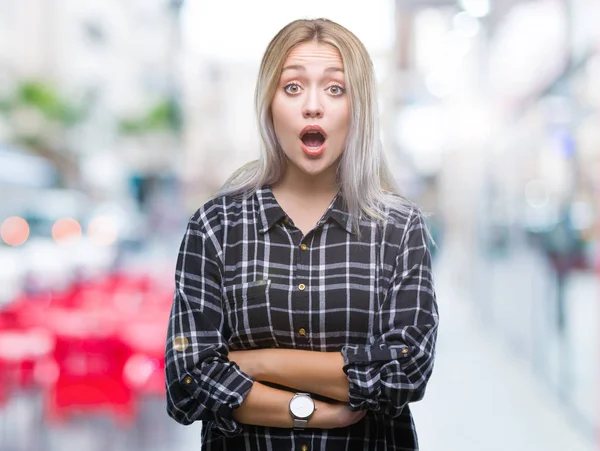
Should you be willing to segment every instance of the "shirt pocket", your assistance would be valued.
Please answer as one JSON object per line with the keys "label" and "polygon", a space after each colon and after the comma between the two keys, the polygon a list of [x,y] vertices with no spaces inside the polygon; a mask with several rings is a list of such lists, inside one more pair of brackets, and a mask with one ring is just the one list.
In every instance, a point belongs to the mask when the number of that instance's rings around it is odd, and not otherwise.
{"label": "shirt pocket", "polygon": [[271,319],[269,292],[271,280],[262,280],[233,285],[225,287],[226,307],[228,327],[231,333],[229,340],[229,346],[231,350],[265,348],[276,347],[277,345],[273,331],[273,327]]}

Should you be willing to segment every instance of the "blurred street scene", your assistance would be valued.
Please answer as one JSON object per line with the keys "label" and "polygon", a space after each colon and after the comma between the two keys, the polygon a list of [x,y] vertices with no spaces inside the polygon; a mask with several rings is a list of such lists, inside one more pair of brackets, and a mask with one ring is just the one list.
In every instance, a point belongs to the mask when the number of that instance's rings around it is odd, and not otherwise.
{"label": "blurred street scene", "polygon": [[388,159],[403,193],[424,207],[437,246],[433,250],[441,322],[436,365],[427,396],[413,408],[423,451],[592,451],[599,444],[600,308],[600,0],[380,0],[370,3],[353,0],[308,0],[291,5],[272,0],[210,2],[199,0],[0,0],[0,451],[199,450],[200,425],[180,426],[166,416],[163,355],[178,247],[189,216],[242,164],[258,157],[259,142],[253,109],[254,85],[262,53],[275,33],[289,21],[304,17],[327,17],[347,27],[365,43],[374,61],[379,86],[382,135]]}

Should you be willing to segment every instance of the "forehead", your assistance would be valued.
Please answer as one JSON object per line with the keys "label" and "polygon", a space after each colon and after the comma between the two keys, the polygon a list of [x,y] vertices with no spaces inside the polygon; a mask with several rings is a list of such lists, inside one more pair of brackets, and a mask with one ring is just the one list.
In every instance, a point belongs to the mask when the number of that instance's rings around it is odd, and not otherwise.
{"label": "forehead", "polygon": [[343,69],[343,64],[341,56],[338,50],[334,47],[328,44],[312,42],[306,42],[298,45],[291,50],[284,63],[284,66],[293,65],[321,64],[334,65]]}

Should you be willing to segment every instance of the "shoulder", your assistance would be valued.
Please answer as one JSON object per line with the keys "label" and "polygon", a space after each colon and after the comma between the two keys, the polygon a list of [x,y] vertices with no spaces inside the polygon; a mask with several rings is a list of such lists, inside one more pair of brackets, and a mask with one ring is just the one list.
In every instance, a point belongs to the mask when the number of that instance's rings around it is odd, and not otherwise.
{"label": "shoulder", "polygon": [[229,224],[234,223],[254,204],[256,195],[252,194],[247,196],[241,195],[222,195],[216,196],[206,201],[203,205],[199,207],[191,217],[190,222],[195,223],[204,233],[214,233]]}
{"label": "shoulder", "polygon": [[426,215],[420,206],[414,202],[399,195],[391,193],[389,196],[383,209],[385,213],[384,226],[386,230],[385,234],[390,242],[401,244],[416,240],[420,242],[427,242],[430,235],[426,222]]}
{"label": "shoulder", "polygon": [[424,215],[419,205],[412,201],[395,193],[388,192],[386,195],[385,202],[382,209],[385,215],[385,220],[387,224],[404,230],[410,227],[414,224],[423,221]]}

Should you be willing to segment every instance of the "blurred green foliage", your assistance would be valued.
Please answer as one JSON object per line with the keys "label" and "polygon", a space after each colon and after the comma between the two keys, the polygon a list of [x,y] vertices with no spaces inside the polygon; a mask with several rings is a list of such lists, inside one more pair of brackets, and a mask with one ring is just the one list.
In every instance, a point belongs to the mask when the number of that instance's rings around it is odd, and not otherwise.
{"label": "blurred green foliage", "polygon": [[[73,127],[85,120],[90,104],[85,98],[77,102],[70,100],[51,84],[40,80],[19,80],[4,98],[0,98],[0,115],[4,115],[8,121],[10,133],[8,139],[14,144],[22,146],[52,162],[59,171],[62,177],[74,181],[78,179],[79,168],[75,157],[67,142],[63,138],[68,129]],[[21,112],[34,112],[37,119],[42,119],[41,123],[31,127],[27,119],[23,120],[18,119]]]}
{"label": "blurred green foliage", "polygon": [[46,82],[35,80],[26,80],[18,83],[12,94],[6,98],[0,100],[0,113],[9,114],[14,111],[26,107],[30,107],[42,114],[42,116],[48,120],[56,122],[62,126],[67,127],[75,125],[83,120],[86,114],[86,103],[82,101],[78,105],[66,99],[52,86]]}
{"label": "blurred green foliage", "polygon": [[75,105],[61,98],[57,92],[50,86],[41,82],[32,81],[22,83],[17,90],[16,97],[18,102],[23,105],[33,107],[40,111],[47,118],[58,122],[65,126],[71,126],[80,122],[85,115],[84,105]]}
{"label": "blurred green foliage", "polygon": [[163,131],[170,131],[175,132],[180,130],[180,112],[177,104],[171,97],[157,102],[144,114],[136,118],[130,118],[121,120],[119,124],[119,129],[121,133],[131,135],[142,134]]}

